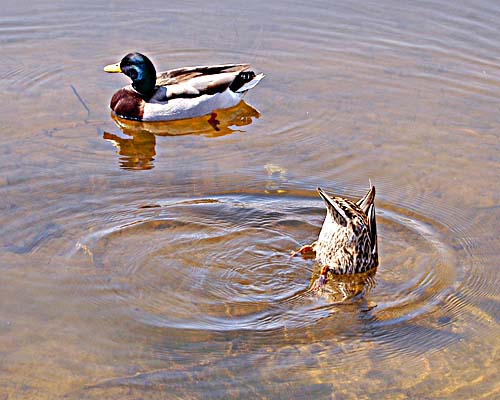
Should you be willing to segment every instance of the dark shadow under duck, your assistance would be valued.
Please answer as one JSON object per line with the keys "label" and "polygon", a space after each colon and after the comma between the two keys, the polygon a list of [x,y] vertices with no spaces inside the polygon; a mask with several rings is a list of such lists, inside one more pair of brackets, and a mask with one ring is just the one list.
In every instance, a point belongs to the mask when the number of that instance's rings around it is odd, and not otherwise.
{"label": "dark shadow under duck", "polygon": [[257,74],[250,70],[250,64],[233,64],[189,67],[176,69],[158,73],[150,59],[144,55],[138,52],[127,54],[118,64],[108,65],[103,70],[107,72],[122,72],[132,80],[131,84],[118,90],[111,99],[110,106],[117,116],[128,119],[143,121],[164,121],[189,118],[210,114],[213,110],[229,108],[238,104],[246,92],[256,86],[265,75],[261,73]]}

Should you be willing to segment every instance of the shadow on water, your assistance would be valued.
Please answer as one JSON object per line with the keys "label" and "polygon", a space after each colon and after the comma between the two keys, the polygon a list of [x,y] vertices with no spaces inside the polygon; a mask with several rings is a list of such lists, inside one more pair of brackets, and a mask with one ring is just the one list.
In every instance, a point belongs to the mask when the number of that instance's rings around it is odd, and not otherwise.
{"label": "shadow on water", "polygon": [[126,137],[108,132],[103,132],[103,139],[110,141],[117,149],[120,167],[124,169],[145,170],[154,168],[154,162],[156,154],[156,136],[169,136],[202,135],[206,137],[215,138],[238,132],[244,132],[241,128],[252,123],[253,119],[260,117],[260,113],[254,108],[242,100],[237,106],[227,109],[214,111],[210,115],[189,119],[160,122],[144,122],[128,120],[117,117],[114,113],[110,115]]}
{"label": "shadow on water", "polygon": [[31,233],[24,238],[18,243],[9,244],[6,248],[10,251],[16,254],[26,254],[31,252],[45,243],[51,240],[62,237],[64,234],[64,228],[57,224],[52,222],[48,222],[40,231]]}

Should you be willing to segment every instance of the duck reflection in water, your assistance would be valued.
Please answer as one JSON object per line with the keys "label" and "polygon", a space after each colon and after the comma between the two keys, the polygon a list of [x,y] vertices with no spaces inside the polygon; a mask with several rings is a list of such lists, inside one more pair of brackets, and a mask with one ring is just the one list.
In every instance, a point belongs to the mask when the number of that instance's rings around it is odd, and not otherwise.
{"label": "duck reflection in water", "polygon": [[322,294],[328,282],[333,282],[327,287],[334,288],[345,298],[355,296],[363,292],[364,282],[369,281],[373,283],[373,279],[378,263],[378,250],[374,200],[375,196],[375,187],[371,186],[368,192],[359,200],[355,202],[336,196],[330,196],[318,187],[318,192],[324,201],[327,209],[327,213],[317,241],[310,245],[302,246],[299,250],[292,253],[293,256],[301,254],[305,256],[314,257],[319,264],[321,269],[319,277],[312,282],[311,289],[314,293]]}
{"label": "duck reflection in water", "polygon": [[342,303],[349,301],[363,300],[364,308],[369,309],[374,305],[370,302],[366,303],[365,297],[376,285],[376,268],[364,273],[344,275],[334,274],[330,273],[329,279],[323,279],[324,267],[319,267],[311,276],[309,289],[312,294],[326,300],[327,304]]}
{"label": "duck reflection in water", "polygon": [[155,135],[146,131],[137,131],[139,132],[130,133],[130,138],[126,138],[109,132],[104,132],[103,138],[113,143],[117,149],[117,152],[119,156],[119,163],[121,168],[126,169],[146,170],[154,168],[153,162],[155,158],[156,153],[155,149],[156,141]]}
{"label": "duck reflection in water", "polygon": [[122,119],[111,113],[112,118],[125,136],[107,132],[103,132],[103,138],[113,143],[118,150],[120,168],[129,169],[145,170],[154,168],[154,162],[156,154],[156,136],[202,135],[208,137],[217,137],[245,131],[237,128],[252,124],[254,118],[259,118],[260,114],[257,110],[242,100],[237,106],[227,109],[214,111],[209,115],[188,119],[158,122],[145,122]]}

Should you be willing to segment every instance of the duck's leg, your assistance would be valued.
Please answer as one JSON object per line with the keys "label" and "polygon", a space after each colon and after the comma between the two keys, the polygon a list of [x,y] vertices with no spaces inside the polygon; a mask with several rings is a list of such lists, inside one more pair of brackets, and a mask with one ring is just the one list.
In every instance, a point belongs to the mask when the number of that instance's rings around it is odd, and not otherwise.
{"label": "duck's leg", "polygon": [[207,121],[212,127],[215,131],[219,132],[220,130],[221,129],[217,126],[220,125],[220,121],[218,120],[217,119],[217,114],[216,112],[212,112],[209,119]]}
{"label": "duck's leg", "polygon": [[329,266],[324,266],[322,269],[320,276],[315,280],[311,286],[311,291],[315,292],[317,295],[321,295],[323,293],[324,287],[327,281],[327,275],[329,270]]}
{"label": "duck's leg", "polygon": [[305,245],[301,247],[301,248],[295,251],[292,251],[291,256],[294,257],[300,255],[308,257],[312,257],[315,256],[315,248],[316,242],[313,243],[309,245]]}

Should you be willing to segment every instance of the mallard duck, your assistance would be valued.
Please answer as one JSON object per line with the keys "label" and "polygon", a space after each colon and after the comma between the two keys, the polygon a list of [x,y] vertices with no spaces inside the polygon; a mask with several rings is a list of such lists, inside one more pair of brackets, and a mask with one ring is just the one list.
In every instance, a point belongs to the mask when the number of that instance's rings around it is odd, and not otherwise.
{"label": "mallard duck", "polygon": [[264,76],[262,73],[258,74],[250,70],[250,64],[234,64],[190,67],[171,70],[157,74],[153,63],[144,55],[136,52],[128,54],[118,63],[104,67],[105,72],[121,72],[131,78],[132,83],[116,92],[111,99],[110,108],[121,118],[143,121],[164,121],[189,118],[210,114],[213,110],[229,108],[238,104],[246,92],[257,85]]}
{"label": "mallard duck", "polygon": [[321,292],[327,280],[328,273],[339,274],[358,274],[372,270],[378,266],[377,233],[374,201],[375,195],[375,187],[371,186],[367,194],[355,203],[342,197],[332,196],[327,195],[321,188],[316,189],[326,204],[327,212],[318,240],[312,244],[302,247],[291,255],[313,253],[321,268],[320,277],[312,284],[312,289]]}

